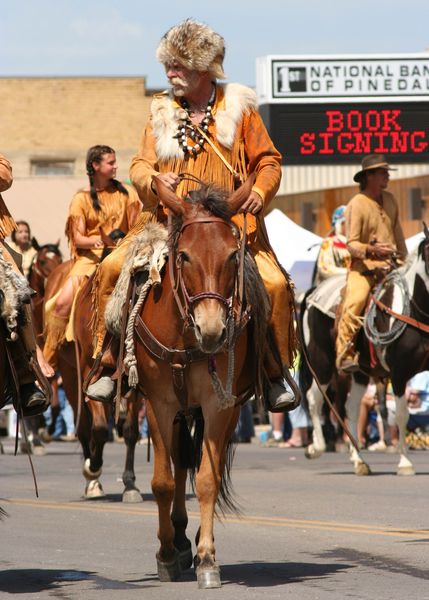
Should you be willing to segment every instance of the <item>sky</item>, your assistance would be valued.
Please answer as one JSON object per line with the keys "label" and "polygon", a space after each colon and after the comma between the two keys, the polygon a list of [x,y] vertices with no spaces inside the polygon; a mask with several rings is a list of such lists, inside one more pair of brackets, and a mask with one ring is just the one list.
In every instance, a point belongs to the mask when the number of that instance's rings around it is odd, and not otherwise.
{"label": "sky", "polygon": [[406,53],[421,52],[429,49],[429,0],[197,0],[0,0],[1,30],[0,55],[0,76],[25,76],[122,75],[145,76],[148,89],[166,86],[163,67],[156,61],[155,54],[160,38],[172,26],[189,17],[205,22],[226,39],[226,56],[224,66],[229,81],[237,81],[247,85],[255,86],[255,58],[269,54],[319,54]]}

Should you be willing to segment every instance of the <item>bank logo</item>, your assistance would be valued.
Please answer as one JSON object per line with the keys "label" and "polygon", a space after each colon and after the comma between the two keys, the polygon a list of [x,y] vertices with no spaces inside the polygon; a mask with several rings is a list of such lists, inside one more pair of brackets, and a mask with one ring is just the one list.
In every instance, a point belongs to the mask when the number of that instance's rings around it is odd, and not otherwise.
{"label": "bank logo", "polygon": [[307,72],[306,67],[297,67],[277,66],[275,75],[276,87],[276,95],[280,95],[307,91]]}

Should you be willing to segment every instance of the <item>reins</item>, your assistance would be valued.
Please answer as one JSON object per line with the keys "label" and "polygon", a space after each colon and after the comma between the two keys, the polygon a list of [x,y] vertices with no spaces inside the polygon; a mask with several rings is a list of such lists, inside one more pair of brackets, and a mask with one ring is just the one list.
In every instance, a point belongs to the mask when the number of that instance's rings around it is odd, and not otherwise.
{"label": "reins", "polygon": [[[244,290],[244,267],[246,236],[246,216],[244,212],[244,226],[238,254],[238,265],[233,292],[231,296],[227,298],[217,292],[210,290],[191,295],[188,291],[184,281],[182,270],[182,256],[176,254],[176,247],[178,238],[188,226],[203,223],[209,224],[218,223],[231,227],[229,222],[214,215],[208,215],[185,219],[175,240],[173,237],[173,217],[170,210],[168,217],[168,227],[170,243],[168,260],[169,266],[169,276],[174,298],[185,327],[195,328],[195,322],[193,311],[195,303],[207,299],[213,299],[224,305],[227,311],[226,327],[227,333],[224,345],[228,347],[228,361],[226,385],[224,389],[217,373],[216,359],[214,355],[208,355],[208,370],[215,390],[220,402],[219,409],[235,405],[236,399],[232,392],[235,365],[234,358],[235,341],[243,318]],[[189,362],[180,361],[172,363],[174,388],[182,406],[186,401],[187,394],[184,376],[184,369]],[[181,173],[181,178],[199,182],[198,178]]]}

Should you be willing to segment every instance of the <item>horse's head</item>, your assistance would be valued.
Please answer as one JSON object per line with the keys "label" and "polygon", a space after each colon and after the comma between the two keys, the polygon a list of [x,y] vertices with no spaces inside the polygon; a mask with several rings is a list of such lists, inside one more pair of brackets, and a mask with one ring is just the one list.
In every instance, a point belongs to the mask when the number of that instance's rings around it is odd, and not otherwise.
{"label": "horse's head", "polygon": [[185,200],[180,199],[160,182],[154,179],[158,194],[164,205],[168,207],[175,217],[172,224],[170,239],[171,248],[170,259],[175,261],[173,272],[173,286],[180,290],[176,297],[181,314],[193,327],[198,343],[203,351],[210,354],[217,352],[226,342],[228,319],[233,317],[238,286],[239,254],[239,238],[237,230],[231,221],[231,217],[237,210],[243,201],[243,190],[238,190],[229,198],[221,191],[211,186],[203,186],[198,190],[192,191]]}
{"label": "horse's head", "polygon": [[59,248],[60,240],[59,242],[46,244],[37,248],[37,254],[33,262],[32,269],[34,271],[45,280],[51,272],[60,264],[62,263],[62,254]]}

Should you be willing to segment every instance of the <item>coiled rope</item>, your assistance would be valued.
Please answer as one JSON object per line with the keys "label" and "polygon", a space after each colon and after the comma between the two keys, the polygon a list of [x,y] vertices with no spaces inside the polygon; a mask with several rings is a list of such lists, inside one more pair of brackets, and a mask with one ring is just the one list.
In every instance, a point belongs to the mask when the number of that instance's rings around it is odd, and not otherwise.
{"label": "coiled rope", "polygon": [[[375,345],[383,346],[388,345],[395,341],[403,332],[407,325],[405,322],[395,319],[390,329],[385,332],[378,331],[376,324],[377,306],[374,301],[371,303],[364,322],[364,326],[365,332],[369,340]],[[410,316],[410,298],[408,286],[406,281],[402,274],[399,270],[394,270],[378,285],[373,294],[378,301],[389,286],[397,287],[401,293],[402,303],[402,314],[406,316]]]}

